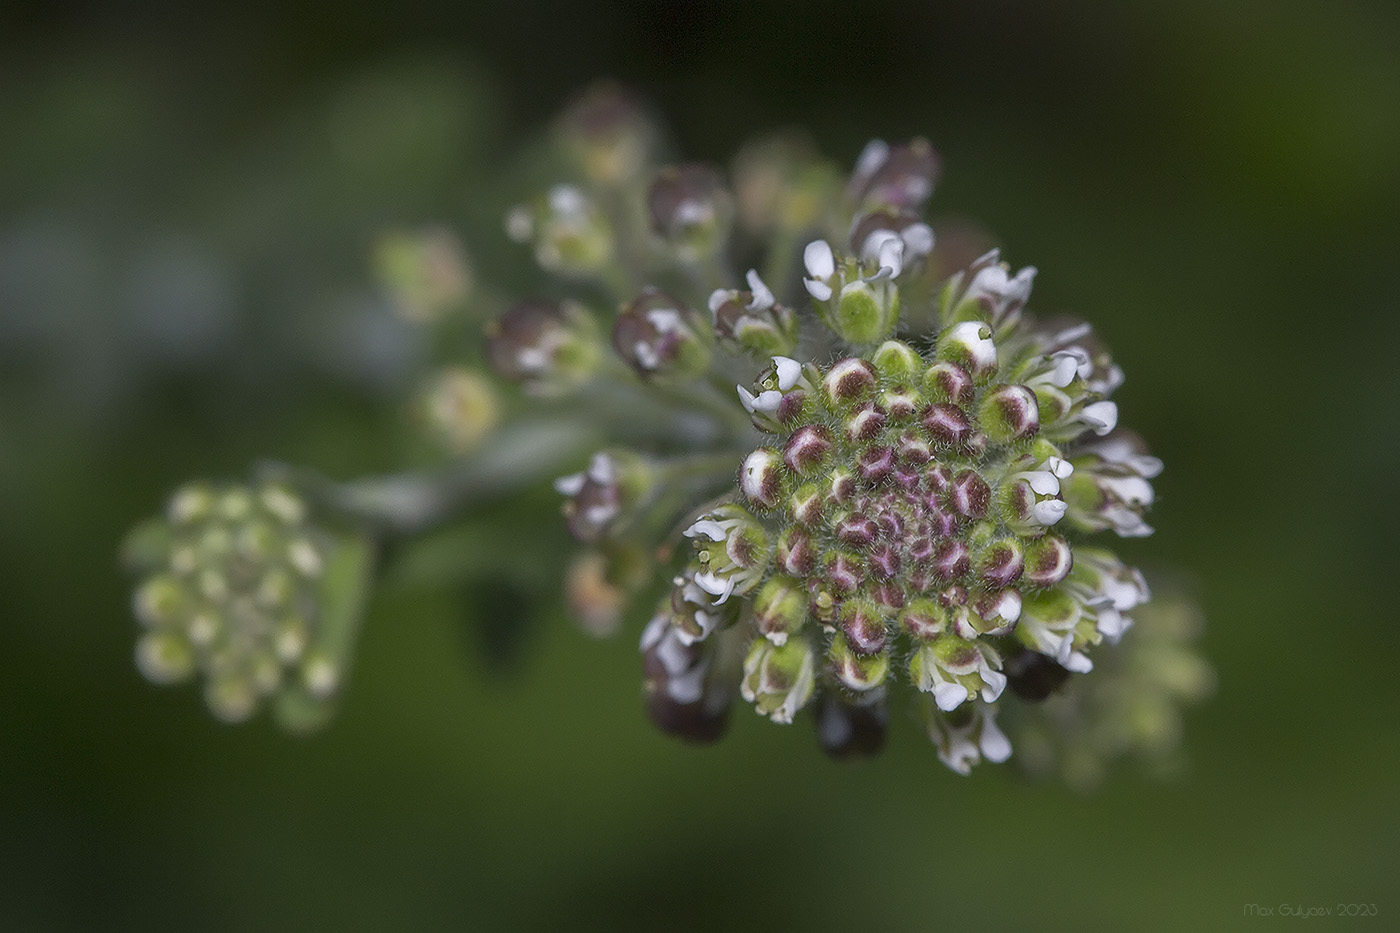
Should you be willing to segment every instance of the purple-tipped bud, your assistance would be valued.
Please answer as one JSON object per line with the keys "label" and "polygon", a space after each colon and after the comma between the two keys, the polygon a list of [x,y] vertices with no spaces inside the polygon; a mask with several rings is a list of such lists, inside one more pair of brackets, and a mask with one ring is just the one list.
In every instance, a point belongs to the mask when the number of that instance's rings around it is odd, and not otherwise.
{"label": "purple-tipped bud", "polygon": [[652,230],[690,261],[716,252],[728,234],[733,212],[732,200],[718,172],[706,164],[690,163],[663,169],[648,187],[646,201]]}
{"label": "purple-tipped bud", "polygon": [[948,403],[937,403],[932,405],[924,412],[922,420],[924,427],[935,446],[945,449],[957,447],[965,443],[972,434],[971,422],[961,408]]}
{"label": "purple-tipped bud", "polygon": [[859,558],[853,554],[837,552],[828,556],[823,562],[826,578],[824,582],[836,593],[843,595],[853,592],[862,584],[865,578],[865,569]]}
{"label": "purple-tipped bud", "polygon": [[614,324],[612,340],[616,353],[643,379],[686,379],[702,373],[708,368],[711,354],[709,345],[701,335],[694,312],[677,299],[657,289],[647,288],[621,311]]}
{"label": "purple-tipped bud", "polygon": [[877,382],[874,369],[869,362],[858,358],[845,358],[831,365],[824,379],[823,387],[829,405],[835,408],[843,408],[853,405],[872,393]]}
{"label": "purple-tipped bud", "polygon": [[559,395],[573,390],[592,379],[602,359],[603,346],[589,313],[571,302],[525,301],[514,306],[498,319],[487,325],[487,357],[493,369],[503,378],[522,384],[527,391],[537,395]]}
{"label": "purple-tipped bud", "polygon": [[1067,541],[1056,534],[1047,534],[1027,544],[1025,551],[1024,579],[1037,586],[1046,587],[1052,586],[1062,581],[1068,576],[1073,565],[1073,553]]}
{"label": "purple-tipped bud", "polygon": [[789,506],[793,519],[800,525],[810,528],[816,527],[821,521],[825,510],[826,495],[818,485],[809,483],[798,488],[789,498]]}
{"label": "purple-tipped bud", "polygon": [[910,601],[900,614],[899,621],[902,629],[915,638],[925,640],[931,639],[945,630],[948,618],[948,609],[934,600],[921,597]]}
{"label": "purple-tipped bud", "polygon": [[774,577],[760,588],[754,601],[754,620],[759,631],[774,644],[781,645],[787,640],[788,636],[799,631],[807,619],[807,596],[796,579],[789,577]]}
{"label": "purple-tipped bud", "polygon": [[832,450],[832,442],[830,433],[824,425],[805,425],[791,435],[784,448],[783,461],[792,471],[801,475],[808,475],[823,463]]}
{"label": "purple-tipped bud", "polygon": [[843,605],[840,615],[840,624],[847,643],[854,652],[861,655],[871,655],[883,650],[887,641],[887,630],[885,620],[878,607],[869,601],[858,599],[848,601]]}
{"label": "purple-tipped bud", "polygon": [[757,448],[746,457],[739,470],[739,487],[747,500],[757,508],[765,511],[776,507],[784,495],[784,487],[781,456],[772,448]]}
{"label": "purple-tipped bud", "polygon": [[887,421],[886,411],[873,403],[864,403],[845,419],[845,433],[848,440],[853,443],[873,439],[883,430]]}
{"label": "purple-tipped bud", "polygon": [[984,397],[980,407],[980,419],[983,430],[993,444],[1006,444],[1031,438],[1039,431],[1040,425],[1038,403],[1034,392],[1023,385],[1002,385],[988,392]]}
{"label": "purple-tipped bud", "polygon": [[828,662],[832,675],[848,688],[859,693],[874,689],[884,682],[889,672],[890,660],[888,650],[872,654],[861,654],[850,644],[844,632],[838,632],[832,640],[828,653]]}
{"label": "purple-tipped bud", "polygon": [[977,564],[977,574],[987,585],[998,588],[1008,586],[1020,579],[1024,568],[1024,555],[1020,539],[1013,537],[1005,537],[989,543],[982,548]]}
{"label": "purple-tipped bud", "polygon": [[979,519],[987,514],[991,501],[991,487],[975,470],[964,470],[956,475],[943,494],[943,500],[946,510],[971,519]]}
{"label": "purple-tipped bud", "polygon": [[966,405],[973,400],[973,380],[968,371],[958,364],[947,361],[938,361],[928,368],[923,377],[924,384],[929,394],[935,401],[948,402],[957,405]]}
{"label": "purple-tipped bud", "polygon": [[799,528],[791,528],[780,538],[775,555],[775,564],[780,571],[795,577],[808,577],[817,567],[818,553],[810,535]]}

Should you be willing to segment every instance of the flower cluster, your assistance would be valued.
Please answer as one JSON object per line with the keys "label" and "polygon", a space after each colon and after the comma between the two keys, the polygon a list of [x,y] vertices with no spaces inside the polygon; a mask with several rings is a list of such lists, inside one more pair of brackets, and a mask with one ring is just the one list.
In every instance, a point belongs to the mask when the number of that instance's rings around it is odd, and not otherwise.
{"label": "flower cluster", "polygon": [[267,701],[277,700],[279,719],[293,727],[313,723],[337,693],[344,672],[346,637],[326,588],[336,585],[348,551],[344,543],[311,521],[307,502],[286,484],[268,482],[252,485],[187,484],[171,497],[164,516],[139,527],[128,542],[128,557],[144,574],[134,594],[134,612],[143,629],[136,648],[137,666],[152,683],[173,684],[202,676],[206,703],[216,717],[227,722],[245,721]]}
{"label": "flower cluster", "polygon": [[[889,692],[902,686],[921,698],[927,732],[946,765],[963,774],[978,760],[1004,761],[1013,747],[996,720],[1008,695],[1034,704],[1093,669],[1097,648],[1120,640],[1150,593],[1142,575],[1107,550],[1078,543],[1076,534],[1111,531],[1127,538],[1151,534],[1144,517],[1161,464],[1119,421],[1113,394],[1123,374],[1088,324],[1028,314],[1035,268],[1011,269],[994,250],[940,279],[935,232],[919,213],[939,178],[941,162],[926,141],[866,147],[842,192],[824,162],[789,143],[767,142],[736,160],[732,190],[714,167],[650,163],[650,133],[617,131],[640,116],[595,95],[565,118],[584,176],[513,213],[510,226],[548,269],[591,281],[615,303],[609,347],[586,314],[531,302],[512,309],[492,331],[498,371],[536,392],[542,384],[582,391],[629,385],[670,406],[672,432],[598,454],[583,472],[558,481],[570,528],[600,567],[619,548],[667,556],[680,538],[691,542],[642,638],[649,712],[665,731],[700,742],[719,737],[735,693],[772,721],[786,724],[810,710],[821,745],[834,756],[874,753],[883,745]],[[617,164],[624,139],[631,172],[589,173],[587,166]],[[577,129],[603,121],[614,129],[596,138]],[[741,277],[732,270],[735,260],[755,262]]]}

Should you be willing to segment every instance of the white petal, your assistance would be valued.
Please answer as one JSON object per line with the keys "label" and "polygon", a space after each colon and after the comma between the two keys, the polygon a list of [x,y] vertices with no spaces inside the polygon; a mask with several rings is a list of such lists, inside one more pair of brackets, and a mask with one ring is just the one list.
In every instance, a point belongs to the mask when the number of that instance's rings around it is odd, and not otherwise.
{"label": "white petal", "polygon": [[824,280],[830,278],[835,272],[835,265],[834,256],[830,246],[825,240],[817,240],[808,244],[804,250],[804,265],[810,277],[814,279]]}
{"label": "white petal", "polygon": [[934,690],[935,701],[939,709],[947,712],[956,708],[968,698],[968,691],[962,685],[948,682],[944,682],[937,685]]}
{"label": "white petal", "polygon": [[779,389],[784,392],[793,388],[802,374],[802,364],[796,360],[785,357],[773,357],[772,360],[778,380]]}
{"label": "white petal", "polygon": [[1074,471],[1073,465],[1068,461],[1058,457],[1050,457],[1045,462],[1044,467],[1059,479],[1063,480],[1072,475]]}
{"label": "white petal", "polygon": [[872,176],[887,160],[889,153],[889,146],[884,140],[873,139],[864,147],[857,160],[852,175],[858,178]]}
{"label": "white petal", "polygon": [[999,763],[1006,761],[1012,755],[1012,746],[1008,739],[995,723],[993,716],[990,711],[984,716],[979,740],[979,744],[982,755],[990,762]]}
{"label": "white petal", "polygon": [[1108,434],[1117,425],[1118,415],[1117,404],[1111,401],[1100,401],[1086,405],[1081,414],[1081,418],[1092,426],[1096,434],[1101,435]]}
{"label": "white petal", "polygon": [[721,577],[713,573],[706,572],[695,574],[694,578],[697,585],[716,598],[712,601],[717,605],[724,603],[733,591],[734,585],[733,580],[727,577]]}
{"label": "white petal", "polygon": [[905,255],[909,258],[923,258],[930,254],[935,242],[934,232],[930,226],[921,222],[917,222],[906,227],[900,235],[905,247]]}
{"label": "white petal", "polygon": [[1063,500],[1055,499],[1048,499],[1035,504],[1032,509],[1033,519],[1040,524],[1047,526],[1053,525],[1061,519],[1066,512],[1067,506]]}
{"label": "white petal", "polygon": [[1150,505],[1154,499],[1154,493],[1151,484],[1144,479],[1136,476],[1130,477],[1099,477],[1099,484],[1121,501],[1130,506],[1143,506]]}
{"label": "white petal", "polygon": [[984,683],[984,687],[980,694],[982,699],[987,702],[995,702],[1005,689],[1007,682],[1007,676],[994,670],[987,669],[982,671],[980,675]]}
{"label": "white petal", "polygon": [[585,474],[581,472],[556,479],[553,484],[554,489],[562,495],[571,496],[578,494],[581,490],[586,480]]}
{"label": "white petal", "polygon": [[755,269],[750,269],[745,276],[753,297],[748,306],[748,310],[766,310],[772,307],[775,302],[775,298],[772,292],[761,279]]}
{"label": "white petal", "polygon": [[1074,673],[1086,673],[1092,670],[1093,666],[1092,661],[1082,652],[1074,651],[1069,654],[1068,658],[1060,662],[1065,668]]}
{"label": "white petal", "polygon": [[708,308],[713,313],[717,312],[720,306],[730,299],[735,294],[731,289],[715,289],[710,295],[708,301]]}
{"label": "white petal", "polygon": [[1052,473],[1048,471],[1033,471],[1019,474],[1030,486],[1034,492],[1040,495],[1052,496],[1058,494],[1060,490],[1060,484],[1058,478]]}
{"label": "white petal", "polygon": [[878,262],[882,271],[888,269],[891,276],[898,276],[902,272],[904,245],[902,240],[893,235],[879,247]]}
{"label": "white petal", "polygon": [[755,409],[756,398],[753,393],[741,385],[735,385],[742,405],[749,413],[754,413]]}
{"label": "white petal", "polygon": [[727,536],[726,529],[718,522],[706,519],[702,519],[695,522],[682,533],[687,537],[695,537],[703,535],[714,541],[724,540]]}
{"label": "white petal", "polygon": [[819,301],[825,301],[830,299],[833,293],[831,288],[827,283],[809,279],[804,279],[804,285],[809,294],[815,299]]}

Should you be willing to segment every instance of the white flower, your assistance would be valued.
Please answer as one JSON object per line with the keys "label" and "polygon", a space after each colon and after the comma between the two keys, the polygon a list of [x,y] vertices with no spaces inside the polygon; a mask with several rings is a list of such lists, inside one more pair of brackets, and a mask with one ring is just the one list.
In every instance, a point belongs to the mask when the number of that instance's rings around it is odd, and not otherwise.
{"label": "white flower", "polygon": [[830,246],[825,240],[817,240],[808,244],[804,250],[804,264],[809,277],[804,280],[804,285],[811,296],[819,301],[826,301],[832,297],[833,291],[830,282],[836,271],[834,255]]}

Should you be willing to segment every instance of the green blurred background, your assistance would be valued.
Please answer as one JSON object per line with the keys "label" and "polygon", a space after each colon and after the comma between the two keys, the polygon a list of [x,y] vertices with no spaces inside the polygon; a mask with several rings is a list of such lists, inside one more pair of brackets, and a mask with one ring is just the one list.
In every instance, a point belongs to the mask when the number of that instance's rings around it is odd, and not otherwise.
{"label": "green blurred background", "polygon": [[[1245,916],[1246,906],[1376,904],[1378,917],[1313,921],[1399,929],[1400,820],[1396,605],[1382,586],[1397,572],[1400,240],[1400,6],[1381,1],[1183,0],[1172,3],[736,3],[702,9],[667,3],[252,3],[219,12],[161,0],[126,3],[8,3],[0,11],[0,929],[937,929],[1242,929],[1290,922]],[[741,709],[722,744],[694,751],[656,734],[641,711],[634,628],[614,642],[592,642],[551,609],[521,646],[482,637],[507,600],[461,587],[420,588],[392,574],[375,596],[342,713],[322,735],[288,739],[264,719],[235,729],[216,725],[190,689],[157,690],[134,671],[128,585],[114,557],[122,532],[187,476],[235,477],[259,455],[311,464],[339,478],[403,465],[403,396],[428,349],[375,298],[367,260],[380,229],[442,220],[464,234],[481,278],[523,290],[528,270],[500,232],[500,211],[517,195],[501,173],[570,94],[600,75],[631,83],[669,117],[680,152],[723,161],[751,134],[798,123],[846,165],[869,136],[929,135],[946,159],[933,211],[975,217],[1001,236],[1011,261],[1040,267],[1034,305],[1094,320],[1128,371],[1120,407],[1166,462],[1152,539],[1123,547],[1128,559],[1184,571],[1205,608],[1218,694],[1188,717],[1188,770],[1166,785],[1126,768],[1088,798],[987,765],[965,780],[945,771],[913,722],[895,722],[887,754],[870,764],[829,764],[806,728],[776,729]],[[547,495],[488,517],[479,534],[509,537],[538,522],[540,548],[567,549]]]}

